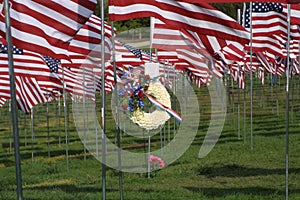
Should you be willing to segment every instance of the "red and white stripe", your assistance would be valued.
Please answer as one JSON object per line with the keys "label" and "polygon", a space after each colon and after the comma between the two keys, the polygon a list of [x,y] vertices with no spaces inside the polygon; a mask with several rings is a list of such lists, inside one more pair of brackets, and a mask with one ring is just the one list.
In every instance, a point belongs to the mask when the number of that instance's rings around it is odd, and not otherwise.
{"label": "red and white stripe", "polygon": [[154,17],[158,18],[170,26],[177,27],[177,29],[182,29],[191,30],[202,34],[214,36],[230,40],[243,42],[248,44],[250,36],[248,31],[247,31],[233,19],[206,3],[198,3],[197,5],[180,1],[168,0],[134,0],[130,1],[124,0],[111,0],[109,3],[109,14],[110,20],[126,20],[135,18],[150,17]]}
{"label": "red and white stripe", "polygon": [[[76,33],[85,23],[94,11],[97,1],[95,0],[69,0],[71,1],[53,0],[49,1],[37,0],[33,1],[29,0],[10,0],[11,6],[10,15],[13,44],[20,48],[25,49],[55,58],[66,58],[68,54],[67,50],[69,43]],[[5,39],[6,29],[3,9],[0,18],[0,33]]]}

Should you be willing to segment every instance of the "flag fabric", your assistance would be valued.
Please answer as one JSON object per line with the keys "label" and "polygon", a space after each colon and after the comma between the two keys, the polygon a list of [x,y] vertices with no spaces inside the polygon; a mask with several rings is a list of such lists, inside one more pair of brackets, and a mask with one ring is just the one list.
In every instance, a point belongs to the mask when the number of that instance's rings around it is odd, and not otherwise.
{"label": "flag fabric", "polygon": [[5,104],[6,100],[5,98],[1,97],[0,98],[0,108]]}
{"label": "flag fabric", "polygon": [[[102,23],[100,18],[92,14],[88,21],[79,30],[71,41],[69,46],[68,51],[69,57],[72,63],[62,60],[63,65],[71,67],[91,67],[91,68],[100,66],[102,57],[101,52],[101,41],[102,43],[101,28],[102,28],[101,23]],[[105,51],[104,55],[105,55],[104,62],[109,62],[111,58],[112,46],[112,29],[111,25],[104,21],[104,31]],[[114,33],[116,32],[114,29]]]}
{"label": "flag fabric", "polygon": [[206,35],[210,35],[234,41],[239,41],[242,43],[249,43],[250,36],[248,31],[233,19],[206,3],[201,3],[193,4],[180,1],[168,0],[133,0],[129,1],[125,0],[111,0],[109,3],[109,16],[112,21],[146,17],[154,17],[158,18],[165,23],[178,29],[186,29]]}
{"label": "flag fabric", "polygon": [[[212,3],[226,3],[243,2],[248,2],[251,0],[204,0],[201,2]],[[272,2],[285,3],[292,3],[290,4],[300,3],[300,0],[272,0]],[[183,1],[191,3],[197,3],[200,1],[198,0],[181,0]],[[269,2],[269,0],[260,0],[260,2]]]}
{"label": "flag fabric", "polygon": [[16,99],[18,107],[25,113],[29,113],[34,106],[39,104],[44,103],[47,101],[42,90],[41,89],[35,78],[31,77],[17,76],[15,77],[16,83]]}
{"label": "flag fabric", "polygon": [[10,99],[10,82],[8,74],[6,75],[0,75],[0,79],[1,83],[0,86],[1,84],[0,91],[0,98],[3,99]]}
{"label": "flag fabric", "polygon": [[[253,34],[252,47],[253,51],[259,52],[266,51],[279,56],[284,57],[283,52],[282,52],[284,48],[283,43],[280,39],[286,34],[287,26],[286,17],[284,13],[282,13],[284,7],[279,3],[272,3],[252,2],[252,30]],[[250,6],[245,6],[244,9],[243,19],[243,23],[246,28],[250,29],[251,25],[250,12]]]}
{"label": "flag fabric", "polygon": [[[68,58],[68,53],[67,51],[69,43],[76,33],[86,22],[94,11],[97,3],[97,0],[69,0],[71,1],[55,0],[48,1],[38,0],[34,1],[30,0],[10,0],[11,10],[10,8],[11,31],[13,44],[20,48],[25,49],[45,55],[60,59],[61,58]],[[0,33],[5,39],[6,32],[5,19],[4,15],[3,0],[0,4],[0,8],[2,8],[0,16]]]}
{"label": "flag fabric", "polygon": [[[208,75],[211,71],[211,73],[218,77],[222,77],[222,73],[214,66],[207,67],[207,63],[213,55],[213,53],[210,53],[203,44],[198,36],[195,32],[190,31],[178,30],[174,29],[167,24],[155,18],[154,24],[153,37],[152,42],[153,40],[152,46],[158,49],[158,52],[162,51],[166,51],[173,52],[176,56],[178,60],[174,60],[182,64],[180,69],[184,71],[190,67],[197,69],[201,71],[206,71],[206,73],[199,73],[205,75],[204,80],[208,80]],[[190,76],[195,71],[189,70]],[[216,49],[212,51],[215,53]]]}
{"label": "flag fabric", "polygon": [[300,25],[300,4],[295,4],[291,5],[291,24],[295,24]]}
{"label": "flag fabric", "polygon": [[134,52],[137,54],[135,54],[132,52],[126,47],[125,47],[123,42],[115,40],[115,60],[117,64],[117,65],[121,66],[123,65],[125,69],[126,67],[126,65],[136,66],[144,64],[144,63],[139,57],[138,52]]}

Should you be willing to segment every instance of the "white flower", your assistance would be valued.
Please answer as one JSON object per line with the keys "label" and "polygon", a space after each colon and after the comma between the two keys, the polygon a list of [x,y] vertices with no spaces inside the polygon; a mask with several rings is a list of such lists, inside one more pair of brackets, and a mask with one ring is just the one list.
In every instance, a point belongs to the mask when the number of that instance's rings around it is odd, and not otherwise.
{"label": "white flower", "polygon": [[[150,113],[146,113],[142,111],[139,109],[135,110],[130,118],[133,122],[137,124],[142,128],[146,129],[147,130],[151,130],[159,128],[159,126],[164,125],[166,121],[168,121],[170,117],[168,113],[159,109],[157,109],[154,111]],[[157,101],[168,107],[171,107],[170,95],[169,94],[165,87],[159,82],[155,82],[151,81],[148,88],[147,93],[155,97]]]}

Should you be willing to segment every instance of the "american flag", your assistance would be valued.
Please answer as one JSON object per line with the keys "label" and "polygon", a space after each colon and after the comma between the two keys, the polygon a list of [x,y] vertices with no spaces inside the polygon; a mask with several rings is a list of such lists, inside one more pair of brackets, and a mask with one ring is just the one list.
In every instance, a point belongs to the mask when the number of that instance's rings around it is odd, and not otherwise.
{"label": "american flag", "polygon": [[125,47],[123,42],[115,40],[115,53],[116,63],[120,66],[124,66],[125,70],[126,69],[126,65],[130,65],[135,66],[144,64],[144,62],[134,54],[127,48]]}
{"label": "american flag", "polygon": [[[193,33],[182,30],[178,30],[174,29],[167,24],[155,18],[152,43],[153,47],[158,49],[158,52],[163,51],[172,52],[171,58],[174,59],[174,54],[178,58],[174,62],[179,61],[182,67],[184,67],[183,71],[188,70],[191,80],[200,80],[198,86],[208,82],[210,72],[218,76],[223,76],[213,67],[212,72],[206,64],[206,62],[211,55],[206,50],[204,46],[200,44],[197,40],[193,35]],[[196,70],[191,70],[193,68]]]}
{"label": "american flag", "polygon": [[300,25],[300,4],[292,4],[291,7],[291,24]]}
{"label": "american flag", "polygon": [[[10,15],[13,44],[20,48],[25,49],[45,55],[60,59],[61,58],[66,58],[68,55],[67,51],[69,43],[76,33],[85,23],[94,11],[97,1],[95,0],[62,1],[61,0],[43,1],[19,0],[10,0],[11,6]],[[5,39],[6,31],[4,13],[0,14],[0,33]]]}
{"label": "american flag", "polygon": [[249,43],[250,35],[248,31],[233,19],[206,3],[202,3],[192,4],[181,1],[167,0],[133,0],[129,1],[125,0],[111,0],[109,3],[109,16],[111,21],[118,20],[126,20],[135,18],[150,17],[154,17],[158,18],[175,29],[184,29],[189,30],[206,35],[214,36],[234,41],[238,41],[244,44]]}
{"label": "american flag", "polygon": [[5,104],[6,100],[5,98],[1,97],[0,98],[0,108]]}
{"label": "american flag", "polygon": [[60,62],[60,61],[54,58],[52,58],[48,56],[43,55],[43,57],[45,61],[51,72],[56,73],[58,73],[58,65]]}
{"label": "american flag", "polygon": [[[271,3],[254,2],[252,5],[252,24],[253,38],[252,45],[253,51],[259,52],[266,51],[275,55],[283,57],[283,51],[284,47],[282,37],[285,37],[287,28],[286,16],[283,12],[282,14],[283,8],[282,4],[278,3]],[[243,23],[246,28],[250,29],[251,24],[250,13],[250,6],[244,6]]]}
{"label": "american flag", "polygon": [[[38,104],[46,102],[46,99],[43,92],[39,86],[35,78],[26,76],[15,76],[16,93],[16,97],[17,105],[24,113],[29,113],[32,107],[33,107]],[[10,81],[8,73],[7,75],[0,75],[1,84],[0,85],[0,97],[2,100],[6,99],[10,99]]]}
{"label": "american flag", "polygon": [[[69,57],[72,62],[73,63],[62,61],[64,66],[65,64],[70,67],[79,67],[83,66],[92,68],[101,66],[101,44],[102,40],[101,31],[102,26],[101,25],[101,19],[93,14],[89,19],[84,25],[76,34],[70,42],[68,49]],[[104,21],[104,26],[105,56],[105,62],[109,62],[111,58],[112,44],[112,29],[111,25]],[[113,33],[116,33],[115,29]]]}
{"label": "american flag", "polygon": [[[14,68],[16,80],[16,87],[17,103],[20,109],[25,113],[29,112],[32,107],[37,104],[45,102],[45,95],[50,93],[54,90],[58,91],[62,89],[62,85],[60,80],[58,76],[53,76],[43,57],[36,53],[32,52],[16,47],[13,48],[14,58]],[[1,82],[0,84],[2,89],[0,97],[1,96],[6,93],[5,98],[10,98],[9,78],[8,66],[7,45],[1,45],[0,50],[0,68]]]}
{"label": "american flag", "polygon": [[29,113],[34,106],[39,104],[44,103],[47,101],[45,96],[36,79],[32,77],[18,76],[17,75],[15,79],[16,81],[16,97],[17,103],[20,109],[25,113]]}
{"label": "american flag", "polygon": [[143,59],[141,50],[134,47],[130,45],[126,44],[122,42],[119,42],[125,47],[138,58],[141,60]]}

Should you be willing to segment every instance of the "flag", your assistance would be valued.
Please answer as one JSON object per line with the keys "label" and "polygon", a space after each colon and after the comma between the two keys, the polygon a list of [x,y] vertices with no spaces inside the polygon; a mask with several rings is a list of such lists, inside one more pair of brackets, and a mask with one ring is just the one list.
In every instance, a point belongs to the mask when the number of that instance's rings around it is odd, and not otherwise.
{"label": "flag", "polygon": [[35,78],[31,77],[20,76],[16,76],[15,78],[16,84],[16,99],[18,107],[25,113],[29,113],[34,106],[47,101],[42,90],[41,89]]}
{"label": "flag", "polygon": [[[102,51],[101,46],[102,39],[101,32],[101,19],[95,15],[91,15],[88,21],[79,30],[71,41],[69,46],[68,51],[69,57],[72,63],[62,60],[62,64],[71,67],[77,67],[77,68],[82,66],[87,67],[99,67],[101,64],[102,55],[101,54]],[[104,62],[109,62],[111,58],[112,46],[112,29],[111,25],[104,21],[104,33],[105,49],[104,56],[105,54]],[[113,33],[116,33],[115,29]]]}
{"label": "flag", "polygon": [[135,51],[135,53],[131,52],[130,49],[124,46],[126,44],[120,41],[115,41],[115,55],[116,63],[121,66],[123,64],[126,69],[125,65],[130,65],[135,66],[144,64],[144,62],[138,57],[142,55],[139,55],[140,51]]}
{"label": "flag", "polygon": [[[24,50],[15,46],[13,47],[14,59],[14,69],[16,80],[16,87],[17,103],[20,109],[25,113],[29,112],[31,108],[39,103],[45,102],[45,94],[51,94],[55,91],[59,91],[63,88],[58,76],[54,76],[48,67],[44,60],[42,56],[36,53]],[[0,74],[3,80],[1,81],[0,86],[5,88],[2,92],[6,91],[7,93],[6,98],[10,98],[10,94],[9,81],[8,79],[9,75],[8,58],[7,51],[7,46],[1,43],[0,50]],[[7,80],[3,78],[7,76]]]}
{"label": "flag", "polygon": [[[249,0],[205,0],[202,2],[211,3],[228,3],[245,2],[249,2]],[[272,0],[273,2],[284,3],[292,3],[290,4],[300,3],[300,0]],[[181,0],[183,1],[191,3],[197,3],[200,1],[198,0]],[[260,0],[260,2],[267,2],[270,0]]]}
{"label": "flag", "polygon": [[291,5],[291,24],[293,24],[300,25],[300,4],[295,4]]}
{"label": "flag", "polygon": [[5,104],[6,100],[5,98],[1,97],[0,98],[0,108]]}
{"label": "flag", "polygon": [[[253,51],[258,52],[266,51],[273,54],[279,56],[284,57],[283,52],[284,47],[283,42],[283,38],[287,33],[287,27],[286,16],[283,12],[283,6],[279,3],[271,3],[253,2],[252,5],[252,26],[253,38],[252,45]],[[250,29],[251,25],[250,12],[250,6],[244,6],[243,23],[246,28]]]}
{"label": "flag", "polygon": [[189,30],[206,35],[214,36],[234,41],[238,41],[244,44],[249,43],[250,36],[248,31],[233,19],[206,3],[197,3],[197,5],[180,1],[168,0],[130,0],[132,1],[124,0],[111,0],[109,3],[109,16],[111,21],[120,20],[127,20],[135,18],[150,17],[154,17],[158,18],[165,23],[177,29],[182,29]]}
{"label": "flag", "polygon": [[[69,43],[76,33],[86,22],[94,11],[97,1],[95,0],[73,0],[67,1],[57,0],[45,1],[39,0],[35,1],[29,0],[10,0],[11,9],[10,10],[10,15],[12,39],[13,44],[21,48],[59,59],[68,57],[67,48],[68,50]],[[2,9],[0,15],[0,33],[4,39],[6,35],[5,16],[4,18],[3,1],[0,5]]]}
{"label": "flag", "polygon": [[[182,70],[184,71],[190,67],[197,69],[201,71],[206,71],[206,73],[199,73],[205,76],[203,80],[207,80],[209,72],[219,77],[223,76],[219,72],[213,65],[211,69],[206,64],[213,55],[208,52],[205,47],[201,42],[198,36],[194,34],[195,32],[190,31],[178,30],[174,29],[167,24],[155,18],[154,24],[153,37],[152,42],[153,40],[152,46],[158,49],[158,52],[162,51],[166,51],[173,52],[176,56],[180,64]],[[195,71],[189,70],[190,74],[191,74]]]}

